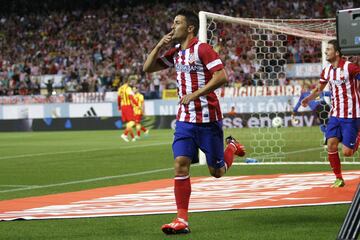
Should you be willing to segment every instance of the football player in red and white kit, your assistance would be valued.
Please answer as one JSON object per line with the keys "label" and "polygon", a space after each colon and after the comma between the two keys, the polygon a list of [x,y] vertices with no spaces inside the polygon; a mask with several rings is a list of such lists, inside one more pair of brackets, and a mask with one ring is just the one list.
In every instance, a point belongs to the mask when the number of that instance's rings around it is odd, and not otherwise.
{"label": "football player in red and white kit", "polygon": [[360,139],[359,135],[360,127],[360,67],[357,65],[343,59],[337,40],[330,40],[326,49],[326,59],[330,64],[324,68],[321,74],[320,81],[316,89],[306,98],[302,102],[302,106],[307,106],[310,101],[316,98],[328,83],[331,92],[332,106],[330,113],[330,119],[327,126],[326,133],[328,152],[328,159],[335,175],[336,179],[332,187],[343,187],[345,184],[341,171],[341,165],[338,150],[339,143],[342,142],[343,148],[343,154],[351,157],[358,148]]}
{"label": "football player in red and white kit", "polygon": [[[175,161],[174,191],[177,208],[177,217],[172,223],[162,225],[162,231],[167,234],[190,233],[188,222],[188,209],[191,191],[191,187],[189,171],[192,160],[197,158],[198,148],[205,153],[210,174],[217,178],[223,176],[232,163],[235,155],[244,156],[245,151],[243,146],[230,136],[226,139],[227,145],[224,153],[224,145],[222,125],[222,114],[218,98],[214,91],[228,81],[223,64],[218,55],[209,44],[200,42],[196,37],[199,26],[199,20],[197,15],[190,11],[182,10],[177,13],[172,25],[172,31],[163,37],[147,57],[143,67],[144,72],[154,72],[171,67],[175,67],[177,74],[176,78],[178,87],[179,103],[176,126],[172,148]],[[176,44],[161,57],[157,56],[164,47]]]}

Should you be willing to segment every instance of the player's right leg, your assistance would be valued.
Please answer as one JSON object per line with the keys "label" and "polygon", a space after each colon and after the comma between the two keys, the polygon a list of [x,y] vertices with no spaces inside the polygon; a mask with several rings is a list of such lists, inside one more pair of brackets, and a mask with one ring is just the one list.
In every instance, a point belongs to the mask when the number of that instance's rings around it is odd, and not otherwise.
{"label": "player's right leg", "polygon": [[166,234],[182,234],[190,232],[188,221],[188,208],[190,199],[191,191],[191,184],[190,179],[189,172],[191,161],[190,157],[182,156],[178,156],[175,160],[175,167],[174,190],[177,209],[177,216],[171,223],[165,224],[161,227],[162,231]]}
{"label": "player's right leg", "polygon": [[339,142],[338,138],[334,137],[330,137],[332,138],[328,138],[327,142],[328,146],[328,157],[330,165],[336,177],[336,179],[332,187],[341,187],[345,185],[345,183],[342,176],[341,165],[341,164],[338,151],[338,146]]}
{"label": "player's right leg", "polygon": [[190,233],[190,230],[188,222],[181,218],[175,218],[171,223],[165,224],[161,228],[164,233],[169,235],[170,234],[185,234]]}
{"label": "player's right leg", "polygon": [[165,224],[161,227],[162,231],[166,234],[174,234],[189,233],[190,231],[188,221],[188,208],[190,199],[191,191],[191,184],[189,171],[192,158],[197,154],[197,147],[194,141],[194,124],[189,123],[177,122],[174,137],[175,135],[174,141],[172,147],[175,160],[175,166],[174,189],[176,203],[177,209],[177,216],[175,220],[170,223]]}

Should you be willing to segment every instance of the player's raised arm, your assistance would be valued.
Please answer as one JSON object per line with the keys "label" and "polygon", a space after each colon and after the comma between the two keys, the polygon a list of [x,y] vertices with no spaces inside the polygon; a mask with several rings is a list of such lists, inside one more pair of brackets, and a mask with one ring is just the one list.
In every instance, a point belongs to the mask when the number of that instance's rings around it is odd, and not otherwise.
{"label": "player's raised arm", "polygon": [[325,83],[320,82],[317,87],[313,90],[312,89],[311,94],[302,100],[301,105],[304,107],[308,106],[308,103],[313,100],[320,95],[321,92],[323,91],[327,84]]}
{"label": "player's raised arm", "polygon": [[149,73],[154,72],[165,69],[167,67],[166,66],[162,64],[158,61],[158,57],[160,50],[165,46],[169,46],[173,39],[172,37],[174,32],[172,29],[172,31],[164,36],[158,43],[150,53],[147,58],[143,66],[143,71]]}

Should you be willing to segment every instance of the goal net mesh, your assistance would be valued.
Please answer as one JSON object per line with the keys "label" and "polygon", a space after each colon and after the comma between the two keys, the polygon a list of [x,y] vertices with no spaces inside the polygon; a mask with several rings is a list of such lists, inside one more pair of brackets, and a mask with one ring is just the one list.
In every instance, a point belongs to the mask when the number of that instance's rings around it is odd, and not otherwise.
{"label": "goal net mesh", "polygon": [[[237,88],[242,87],[263,87],[276,86],[280,87],[286,85],[300,86],[304,88],[317,84],[318,77],[309,77],[305,71],[303,76],[289,77],[288,66],[294,63],[302,63],[323,65],[325,62],[323,58],[324,47],[326,42],[336,38],[336,28],[335,19],[260,19],[238,18],[204,12],[200,12],[200,24],[199,37],[201,41],[205,41],[212,45],[219,54],[224,62],[229,78],[229,87]],[[327,151],[324,142],[324,136],[319,125],[325,124],[324,114],[310,113],[310,109],[304,109],[300,107],[300,111],[295,118],[291,118],[292,110],[301,95],[295,95],[278,97],[262,96],[262,100],[275,106],[281,105],[286,107],[265,107],[263,111],[256,108],[252,111],[238,113],[239,117],[248,114],[249,118],[260,123],[248,129],[244,129],[239,137],[245,144],[250,158],[255,159],[259,162],[266,162],[279,163],[320,162],[327,163]],[[277,117],[283,119],[282,127],[275,127],[273,119]],[[341,156],[343,161],[358,163],[359,155],[347,159]],[[233,106],[237,106],[240,97],[234,98]],[[256,104],[259,97],[255,96],[251,102]],[[225,129],[225,133],[231,133],[231,130]],[[225,116],[229,109],[224,109]],[[249,101],[249,97],[245,99],[240,101]],[[324,105],[324,111],[329,110]],[[329,97],[326,102],[330,104]],[[277,102],[282,101],[282,105]]]}

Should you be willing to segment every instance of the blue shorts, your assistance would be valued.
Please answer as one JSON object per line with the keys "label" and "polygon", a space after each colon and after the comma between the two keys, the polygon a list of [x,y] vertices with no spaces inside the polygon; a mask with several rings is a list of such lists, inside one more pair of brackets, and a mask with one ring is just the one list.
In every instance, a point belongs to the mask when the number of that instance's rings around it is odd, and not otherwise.
{"label": "blue shorts", "polygon": [[174,159],[179,156],[186,156],[193,160],[198,158],[198,149],[200,149],[205,153],[207,161],[207,165],[212,167],[216,169],[221,168],[225,165],[224,160],[224,145],[222,125],[222,121],[207,123],[200,123],[202,124],[183,122],[177,121],[174,135],[174,139],[172,147],[173,151]]}
{"label": "blue shorts", "polygon": [[355,144],[358,132],[360,129],[360,118],[349,119],[341,118],[331,117],[329,121],[327,126],[326,137],[327,139],[335,137],[339,139],[340,142],[347,147],[353,149]]}

